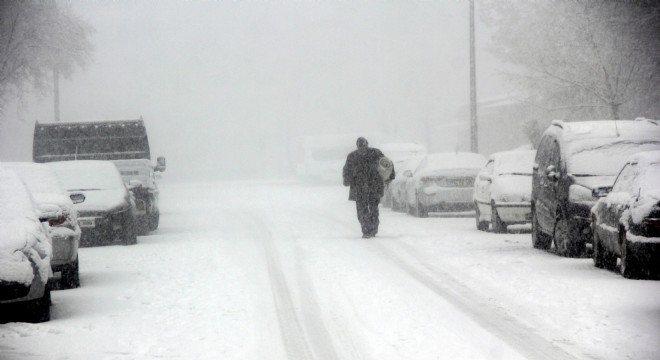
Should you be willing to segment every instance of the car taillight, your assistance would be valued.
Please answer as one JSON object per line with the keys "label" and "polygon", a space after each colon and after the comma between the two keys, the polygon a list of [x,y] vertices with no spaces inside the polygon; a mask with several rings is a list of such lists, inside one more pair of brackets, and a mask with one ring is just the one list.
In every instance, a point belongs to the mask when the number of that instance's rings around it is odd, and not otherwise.
{"label": "car taillight", "polygon": [[60,217],[48,221],[49,225],[51,226],[55,226],[63,224],[66,220],[66,217],[64,216],[60,216]]}

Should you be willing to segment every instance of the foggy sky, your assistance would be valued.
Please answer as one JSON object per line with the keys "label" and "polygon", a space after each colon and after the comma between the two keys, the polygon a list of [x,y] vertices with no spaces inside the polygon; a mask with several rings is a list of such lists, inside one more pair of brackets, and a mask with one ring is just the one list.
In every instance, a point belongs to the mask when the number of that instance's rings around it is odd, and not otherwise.
{"label": "foggy sky", "polygon": [[[467,1],[299,1],[261,1],[241,2],[218,1],[72,1],[73,9],[96,29],[92,37],[95,48],[93,63],[85,70],[61,82],[61,121],[82,121],[145,118],[154,157],[162,154],[168,158],[168,177],[179,179],[235,178],[271,175],[281,176],[292,175],[286,157],[288,139],[298,136],[325,133],[366,133],[386,131],[402,140],[425,143],[428,124],[456,121],[457,108],[469,102],[468,5]],[[19,156],[31,156],[31,133],[34,120],[49,122],[54,118],[51,95],[9,112],[7,121],[24,122],[8,126],[20,134]],[[488,41],[483,35],[478,42],[479,78],[479,98],[493,97],[503,92],[496,65],[484,50]]]}

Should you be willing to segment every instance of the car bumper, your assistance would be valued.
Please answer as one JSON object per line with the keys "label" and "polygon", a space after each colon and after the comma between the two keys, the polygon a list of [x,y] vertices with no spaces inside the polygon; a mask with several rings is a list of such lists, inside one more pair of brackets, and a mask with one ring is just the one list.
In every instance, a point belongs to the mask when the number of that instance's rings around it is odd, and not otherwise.
{"label": "car bumper", "polygon": [[55,272],[60,270],[55,270],[56,267],[73,263],[76,259],[81,236],[81,233],[67,228],[55,228],[52,233],[53,249],[51,264]]}
{"label": "car bumper", "polygon": [[527,223],[531,222],[531,202],[496,202],[495,207],[500,218],[504,222],[508,224],[518,224]]}
{"label": "car bumper", "polygon": [[81,235],[80,242],[81,246],[86,245],[91,245],[114,240],[121,232],[126,230],[125,227],[129,224],[133,224],[130,218],[134,215],[129,211],[125,211],[120,213],[109,214],[104,216],[85,216],[85,214],[81,214],[78,218],[81,231]]}
{"label": "car bumper", "polygon": [[444,188],[431,193],[427,192],[419,192],[418,199],[421,205],[428,211],[458,211],[474,209],[474,203],[472,198],[473,192],[473,188]]}

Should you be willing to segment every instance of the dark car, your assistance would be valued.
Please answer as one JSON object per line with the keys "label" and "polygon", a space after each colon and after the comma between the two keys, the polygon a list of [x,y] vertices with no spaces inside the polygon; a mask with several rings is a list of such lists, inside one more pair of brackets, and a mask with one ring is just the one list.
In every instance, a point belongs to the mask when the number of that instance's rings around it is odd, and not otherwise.
{"label": "dark car", "polygon": [[81,245],[94,245],[104,243],[111,243],[117,240],[121,241],[126,245],[131,245],[137,242],[136,216],[137,212],[134,199],[124,183],[117,167],[110,161],[86,160],[51,162],[47,164],[56,174],[67,191],[72,194],[84,194],[84,201],[73,205],[78,212],[78,221],[82,232]]}
{"label": "dark car", "polygon": [[554,121],[542,136],[537,151],[532,179],[532,240],[534,248],[549,249],[554,241],[556,251],[559,255],[573,257],[579,256],[584,252],[586,244],[591,241],[591,209],[598,199],[592,195],[592,190],[597,187],[612,185],[618,172],[632,154],[643,151],[660,150],[660,122],[648,119],[636,120],[611,120],[572,122]]}
{"label": "dark car", "polygon": [[623,167],[612,187],[594,189],[594,195],[601,197],[592,209],[593,247],[593,259],[596,267],[612,270],[616,268],[617,258],[621,258],[620,271],[625,278],[657,277],[660,272],[660,151],[637,153]]}

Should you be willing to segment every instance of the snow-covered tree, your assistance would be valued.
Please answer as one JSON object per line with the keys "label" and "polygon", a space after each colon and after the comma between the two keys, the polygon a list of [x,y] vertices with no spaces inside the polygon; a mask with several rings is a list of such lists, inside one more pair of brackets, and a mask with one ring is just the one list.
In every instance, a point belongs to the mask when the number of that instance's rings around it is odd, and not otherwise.
{"label": "snow-covered tree", "polygon": [[51,89],[54,68],[65,77],[70,76],[77,68],[82,68],[89,63],[92,47],[89,37],[92,30],[88,24],[74,14],[67,3],[53,0],[1,0],[0,5],[0,113],[2,112],[10,95],[21,95],[27,89],[33,89],[43,93]]}
{"label": "snow-covered tree", "polygon": [[545,1],[512,0],[508,1],[484,0],[482,8],[482,17],[493,29],[493,53],[517,69],[509,74],[511,80],[517,83],[526,101],[537,110],[530,113],[524,128],[529,137],[535,142],[552,118],[570,119],[609,119],[634,118],[639,116],[658,117],[660,109],[660,2],[652,0],[626,1],[555,0]]}

